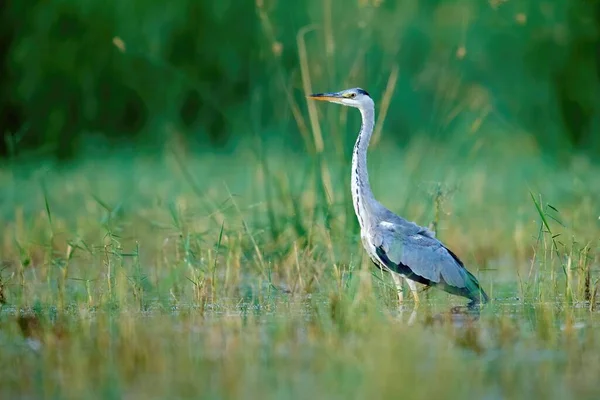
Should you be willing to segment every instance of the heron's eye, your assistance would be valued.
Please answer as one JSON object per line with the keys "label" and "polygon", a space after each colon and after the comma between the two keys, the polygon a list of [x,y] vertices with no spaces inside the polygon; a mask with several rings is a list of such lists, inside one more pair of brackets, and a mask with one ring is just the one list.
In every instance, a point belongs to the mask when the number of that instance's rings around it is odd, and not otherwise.
{"label": "heron's eye", "polygon": [[356,93],[351,93],[348,97],[352,99],[354,99],[356,97]]}

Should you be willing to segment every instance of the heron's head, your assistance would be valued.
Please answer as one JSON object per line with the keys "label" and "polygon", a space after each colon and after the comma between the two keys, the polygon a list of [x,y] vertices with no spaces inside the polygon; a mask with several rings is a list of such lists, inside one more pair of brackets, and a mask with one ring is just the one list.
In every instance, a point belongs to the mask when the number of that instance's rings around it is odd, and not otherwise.
{"label": "heron's head", "polygon": [[368,93],[364,90],[360,88],[353,88],[338,92],[322,93],[312,94],[307,97],[311,99],[331,102],[362,109],[370,107],[373,107],[373,101]]}

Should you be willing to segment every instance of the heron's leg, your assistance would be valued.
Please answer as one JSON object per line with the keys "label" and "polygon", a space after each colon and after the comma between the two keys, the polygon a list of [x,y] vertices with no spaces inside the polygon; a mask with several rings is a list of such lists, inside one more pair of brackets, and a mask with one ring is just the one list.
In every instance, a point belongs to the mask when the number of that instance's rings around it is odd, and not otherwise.
{"label": "heron's leg", "polygon": [[406,279],[414,299],[414,300],[417,305],[420,301],[418,295],[418,291],[416,282],[409,279]]}
{"label": "heron's leg", "polygon": [[397,274],[391,271],[391,275],[396,287],[399,301],[400,304],[404,303],[403,302],[403,295],[402,278]]}
{"label": "heron's leg", "polygon": [[408,325],[411,326],[415,323],[417,315],[417,308],[419,307],[414,307],[409,318],[407,322]]}

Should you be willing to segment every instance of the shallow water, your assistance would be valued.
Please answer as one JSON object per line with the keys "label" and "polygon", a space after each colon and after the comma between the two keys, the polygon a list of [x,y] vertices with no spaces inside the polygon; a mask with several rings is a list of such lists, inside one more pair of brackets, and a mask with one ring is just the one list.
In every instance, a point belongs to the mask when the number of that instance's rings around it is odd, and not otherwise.
{"label": "shallow water", "polygon": [[[598,393],[596,372],[600,372],[600,313],[583,304],[567,305],[563,302],[521,303],[512,299],[491,302],[477,314],[444,302],[423,302],[415,309],[410,303],[398,308],[349,300],[336,305],[334,301],[312,296],[293,298],[280,296],[261,304],[230,299],[203,307],[191,304],[168,308],[156,307],[143,311],[89,309],[78,307],[62,313],[53,308],[30,310],[3,307],[0,313],[0,367],[9,372],[0,376],[0,393],[5,398],[28,396],[63,398],[194,398],[201,396],[224,398],[305,398],[309,396],[333,398],[395,397],[400,395],[412,398],[468,397],[483,398],[543,398],[588,397]],[[417,382],[439,382],[442,387],[413,385]]]}

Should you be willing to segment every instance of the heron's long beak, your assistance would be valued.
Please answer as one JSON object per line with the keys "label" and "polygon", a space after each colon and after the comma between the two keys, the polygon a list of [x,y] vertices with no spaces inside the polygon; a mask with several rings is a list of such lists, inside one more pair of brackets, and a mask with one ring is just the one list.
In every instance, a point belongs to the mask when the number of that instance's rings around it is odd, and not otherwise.
{"label": "heron's long beak", "polygon": [[329,92],[327,93],[320,93],[312,94],[308,96],[307,97],[314,100],[325,101],[336,102],[340,102],[341,96],[339,93]]}

